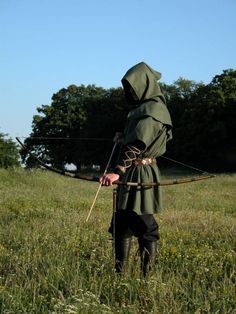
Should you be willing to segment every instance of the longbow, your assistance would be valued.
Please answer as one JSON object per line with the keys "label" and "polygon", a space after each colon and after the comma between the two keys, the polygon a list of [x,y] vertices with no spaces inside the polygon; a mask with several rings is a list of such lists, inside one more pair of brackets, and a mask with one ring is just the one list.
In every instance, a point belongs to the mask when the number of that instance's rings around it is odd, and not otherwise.
{"label": "longbow", "polygon": [[[205,175],[198,176],[183,178],[179,179],[163,180],[160,182],[127,182],[117,181],[113,182],[113,184],[120,185],[148,187],[155,186],[166,186],[195,182],[202,180],[210,179],[215,177],[215,175],[208,173]],[[84,180],[88,181],[99,182],[99,177],[95,176],[82,175],[82,174],[77,173],[73,173],[66,171],[60,170],[48,165],[41,160],[34,154],[23,144],[19,138],[20,137],[16,137],[16,139],[23,149],[26,150],[29,155],[33,158],[44,168],[51,171],[61,175],[63,175],[71,178]]]}

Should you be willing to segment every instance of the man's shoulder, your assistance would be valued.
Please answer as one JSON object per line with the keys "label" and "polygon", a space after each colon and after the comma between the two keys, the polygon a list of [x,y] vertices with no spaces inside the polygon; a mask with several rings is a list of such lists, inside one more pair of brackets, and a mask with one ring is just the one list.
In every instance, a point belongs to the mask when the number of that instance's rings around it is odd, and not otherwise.
{"label": "man's shoulder", "polygon": [[146,115],[147,116],[152,115],[151,112],[152,111],[151,108],[157,102],[153,101],[150,101],[143,103],[130,111],[128,115],[129,120],[130,119],[134,119],[141,118]]}
{"label": "man's shoulder", "polygon": [[[168,110],[166,106],[161,100],[159,101],[150,100],[141,104],[141,105],[135,108],[131,111],[130,111],[128,115],[128,119],[141,119],[145,117],[151,117],[161,122],[164,122],[166,120],[169,120],[169,114]],[[163,115],[165,118],[163,119]],[[164,121],[160,121],[163,120],[164,120]]]}

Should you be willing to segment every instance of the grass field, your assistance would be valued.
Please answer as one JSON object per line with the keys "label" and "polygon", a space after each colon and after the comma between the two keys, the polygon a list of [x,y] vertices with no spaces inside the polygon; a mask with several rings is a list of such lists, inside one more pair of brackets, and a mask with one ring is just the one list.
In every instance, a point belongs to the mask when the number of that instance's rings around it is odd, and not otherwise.
{"label": "grass field", "polygon": [[161,238],[159,245],[156,268],[145,281],[140,277],[139,266],[139,259],[136,240],[133,240],[129,267],[124,275],[118,277],[114,272],[112,246],[107,229],[110,222],[112,207],[112,188],[102,188],[89,222],[85,223],[86,216],[93,200],[98,184],[63,177],[46,171],[0,170],[0,313],[8,314],[31,313],[188,313],[200,314],[205,313],[236,313],[236,290],[235,286],[236,256],[235,252],[236,234],[236,175],[220,175],[213,179],[189,184],[163,187],[163,194],[165,209],[157,217],[160,226]]}

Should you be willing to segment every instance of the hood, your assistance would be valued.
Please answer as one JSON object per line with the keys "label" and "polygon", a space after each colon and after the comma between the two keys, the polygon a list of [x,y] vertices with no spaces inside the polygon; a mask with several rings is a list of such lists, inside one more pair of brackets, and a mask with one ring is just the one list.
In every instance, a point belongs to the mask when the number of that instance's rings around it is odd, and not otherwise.
{"label": "hood", "polygon": [[161,77],[161,73],[154,70],[144,62],[142,62],[137,64],[128,70],[124,76],[121,81],[124,89],[125,95],[128,101],[135,104],[142,103],[150,100],[154,100],[158,101],[158,98],[161,98],[164,103],[166,103],[165,98],[161,91],[159,84],[157,82]]}
{"label": "hood", "polygon": [[159,84],[157,82],[161,77],[160,73],[154,70],[149,66],[143,62],[141,62],[128,70],[122,79],[122,82],[127,100],[130,104],[134,105],[133,109],[130,111],[127,118],[130,119],[140,119],[146,116],[150,116],[166,125],[169,131],[169,138],[171,138],[171,133],[172,123],[170,115],[166,105],[166,101],[164,96],[161,91]]}

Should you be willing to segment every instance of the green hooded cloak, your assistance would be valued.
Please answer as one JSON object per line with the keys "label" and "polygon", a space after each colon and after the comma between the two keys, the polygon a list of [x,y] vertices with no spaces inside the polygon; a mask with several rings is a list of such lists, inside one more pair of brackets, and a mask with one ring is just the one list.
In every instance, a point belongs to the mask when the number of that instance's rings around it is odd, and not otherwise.
{"label": "green hooded cloak", "polygon": [[[124,133],[124,145],[132,145],[141,144],[142,152],[139,158],[157,158],[166,152],[166,142],[172,138],[172,122],[166,104],[165,98],[161,91],[158,81],[162,75],[143,62],[141,62],[127,71],[122,80],[125,94],[127,99],[134,107],[129,113],[127,117],[127,121]],[[124,185],[119,187],[118,196],[118,209],[123,209],[132,210],[139,214],[153,214],[162,209],[161,195],[159,186],[151,187],[132,187]],[[157,162],[149,165],[144,165],[132,166],[128,168],[122,178],[123,182],[160,182],[160,176]]]}

